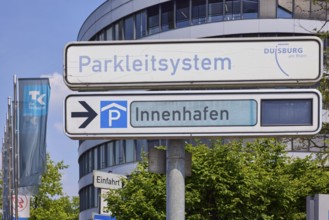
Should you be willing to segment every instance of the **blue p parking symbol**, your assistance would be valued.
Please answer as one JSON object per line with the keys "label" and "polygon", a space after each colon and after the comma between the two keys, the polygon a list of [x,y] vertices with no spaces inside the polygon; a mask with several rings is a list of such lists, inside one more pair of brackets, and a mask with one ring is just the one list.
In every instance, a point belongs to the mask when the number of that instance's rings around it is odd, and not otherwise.
{"label": "blue p parking symbol", "polygon": [[127,128],[127,101],[101,101],[100,104],[101,113],[100,116],[100,122],[101,128]]}

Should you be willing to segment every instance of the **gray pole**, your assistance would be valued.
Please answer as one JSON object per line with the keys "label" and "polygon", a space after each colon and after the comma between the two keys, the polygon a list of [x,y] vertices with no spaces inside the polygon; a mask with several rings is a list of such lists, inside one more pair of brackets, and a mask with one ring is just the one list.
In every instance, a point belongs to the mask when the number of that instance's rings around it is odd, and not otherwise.
{"label": "gray pole", "polygon": [[10,216],[11,219],[13,215],[13,172],[13,127],[12,108],[12,101],[10,97],[8,97],[8,121],[9,121],[8,125],[9,139],[10,137],[8,148],[8,175],[9,182],[8,186],[10,199],[9,201],[9,205],[10,211],[9,210]]}
{"label": "gray pole", "polygon": [[18,165],[18,144],[18,128],[17,124],[18,120],[18,108],[17,89],[17,78],[15,74],[14,77],[14,104],[13,119],[14,139],[14,180],[15,200],[15,219],[18,220],[18,179],[19,173],[18,175],[19,170]]}
{"label": "gray pole", "polygon": [[185,151],[184,144],[185,146],[184,140],[170,140],[167,147],[166,164],[166,192],[167,196],[166,203],[166,220],[185,220]]}

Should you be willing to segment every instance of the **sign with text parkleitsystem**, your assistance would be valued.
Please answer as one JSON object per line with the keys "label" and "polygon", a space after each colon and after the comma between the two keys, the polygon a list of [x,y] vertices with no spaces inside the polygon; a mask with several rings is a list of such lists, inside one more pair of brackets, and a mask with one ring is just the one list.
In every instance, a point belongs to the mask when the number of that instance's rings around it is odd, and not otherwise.
{"label": "sign with text parkleitsystem", "polygon": [[250,86],[254,85],[263,86],[303,84],[311,84],[320,80],[322,75],[322,58],[323,50],[322,41],[316,37],[295,37],[293,38],[250,38],[228,39],[211,39],[164,41],[127,41],[105,42],[77,42],[68,44],[65,49],[65,68],[64,79],[69,88],[73,90],[93,90],[147,88],[178,88],[232,86]]}

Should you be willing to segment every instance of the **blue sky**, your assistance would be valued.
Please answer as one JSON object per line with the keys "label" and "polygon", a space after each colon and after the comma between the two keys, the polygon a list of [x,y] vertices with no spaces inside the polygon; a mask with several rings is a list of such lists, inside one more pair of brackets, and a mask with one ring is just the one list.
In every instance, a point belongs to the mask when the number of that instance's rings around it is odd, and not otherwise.
{"label": "blue sky", "polygon": [[15,74],[19,78],[49,77],[51,85],[51,100],[49,108],[49,112],[47,132],[47,150],[50,154],[51,158],[56,162],[63,160],[65,164],[69,165],[68,169],[64,171],[64,175],[62,180],[65,193],[71,196],[78,195],[78,142],[70,140],[63,132],[63,101],[66,95],[72,92],[65,85],[63,81],[63,55],[65,45],[69,42],[76,41],[79,30],[81,26],[90,13],[105,1],[103,0],[11,0],[9,1],[1,1],[0,6],[0,119],[0,135],[2,140],[4,132],[5,121],[7,110],[8,97],[13,97],[13,77]]}

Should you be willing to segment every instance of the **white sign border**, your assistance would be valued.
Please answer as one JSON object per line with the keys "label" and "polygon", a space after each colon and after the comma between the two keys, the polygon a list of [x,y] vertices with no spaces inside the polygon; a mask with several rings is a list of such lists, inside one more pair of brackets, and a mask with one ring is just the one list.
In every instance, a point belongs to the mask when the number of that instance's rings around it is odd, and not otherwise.
{"label": "white sign border", "polygon": [[[159,40],[147,41],[143,40],[139,41],[119,41],[111,42],[107,41],[99,42],[72,42],[66,45],[64,55],[64,82],[71,90],[84,91],[118,90],[127,89],[154,89],[193,88],[239,87],[247,87],[254,86],[269,87],[275,85],[296,86],[296,84],[303,85],[307,85],[316,83],[322,78],[323,72],[322,68],[323,51],[323,47],[321,39],[317,37],[310,36],[308,37],[279,37],[275,38],[271,37],[265,38],[234,38],[220,39],[168,40]],[[222,80],[214,79],[206,81],[201,80],[199,81],[195,81],[187,78],[185,81],[159,81],[156,79],[151,81],[147,81],[115,82],[88,82],[85,75],[82,79],[82,77],[74,82],[69,80],[70,73],[68,73],[68,60],[70,48],[87,47],[97,47],[102,48],[102,46],[125,46],[144,45],[148,46],[153,45],[166,44],[170,47],[170,44],[188,44],[194,43],[198,44],[207,43],[235,43],[239,42],[243,43],[254,42],[273,42],[277,43],[282,42],[304,42],[308,41],[316,42],[319,46],[318,62],[319,64],[318,68],[319,72],[317,73],[315,78],[286,79],[286,78],[279,79],[265,80],[258,77],[256,79],[246,80],[235,79],[229,80]]]}
{"label": "white sign border", "polygon": [[[64,130],[67,136],[73,139],[99,139],[103,138],[120,139],[125,139],[130,138],[137,139],[146,138],[151,139],[166,138],[185,139],[191,137],[244,137],[248,136],[253,137],[287,136],[304,135],[312,135],[316,134],[321,130],[322,124],[322,96],[320,92],[315,89],[273,89],[269,90],[201,90],[179,91],[168,91],[140,92],[100,94],[89,94],[81,95],[73,94],[66,97],[64,106],[65,110],[64,116],[65,126]],[[272,126],[270,130],[262,126],[262,130],[250,131],[247,126],[238,132],[227,129],[227,132],[210,131],[203,131],[208,127],[194,127],[192,132],[182,132],[180,128],[171,128],[165,127],[161,129],[168,129],[165,131],[157,132],[155,128],[147,128],[144,130],[140,129],[141,132],[134,131],[133,133],[128,127],[126,132],[120,132],[114,130],[110,133],[85,132],[77,133],[72,132],[67,128],[68,118],[71,112],[67,108],[67,101],[72,97],[78,97],[85,100],[86,97],[95,97],[100,96],[111,97],[117,99],[129,97],[129,96],[154,97],[158,98],[172,96],[181,96],[187,94],[192,97],[197,95],[218,94],[231,95],[229,94],[244,95],[251,95],[249,98],[253,98],[251,94],[267,94],[276,96],[281,94],[290,95],[285,98],[292,99],[288,97],[298,97],[301,99],[306,94],[315,98],[316,103],[313,104],[313,126],[306,126],[302,130],[302,126],[282,126],[280,131],[280,126],[277,126],[278,130],[274,131]],[[147,129],[152,130],[152,132],[146,132]],[[167,131],[169,129],[173,131]]]}

